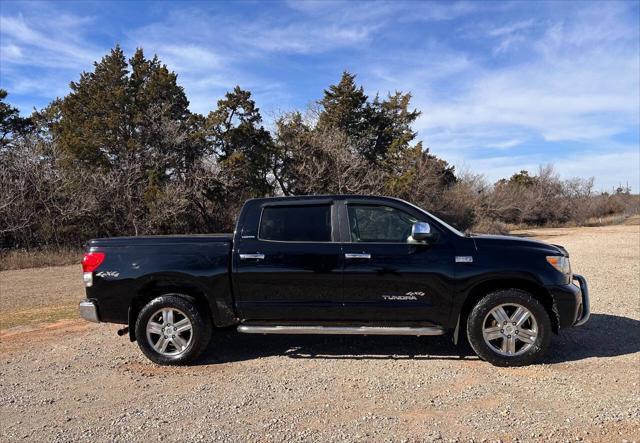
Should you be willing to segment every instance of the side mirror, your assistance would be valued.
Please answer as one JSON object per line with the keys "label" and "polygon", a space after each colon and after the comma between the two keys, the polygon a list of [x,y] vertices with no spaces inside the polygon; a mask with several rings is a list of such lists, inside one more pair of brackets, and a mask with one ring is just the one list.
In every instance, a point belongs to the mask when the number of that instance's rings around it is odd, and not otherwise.
{"label": "side mirror", "polygon": [[431,232],[430,224],[426,222],[417,222],[413,224],[411,232],[411,237],[416,241],[427,241],[431,240],[435,238],[435,233]]}

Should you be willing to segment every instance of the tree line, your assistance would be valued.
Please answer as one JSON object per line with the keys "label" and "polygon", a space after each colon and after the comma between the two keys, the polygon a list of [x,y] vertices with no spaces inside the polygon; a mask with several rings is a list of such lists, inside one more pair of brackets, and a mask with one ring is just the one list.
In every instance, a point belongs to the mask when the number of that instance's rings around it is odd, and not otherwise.
{"label": "tree line", "polygon": [[277,195],[335,194],[382,194],[406,199],[430,211],[459,228],[503,231],[507,223],[539,225],[583,222],[589,218],[624,212],[629,207],[629,190],[621,189],[611,194],[593,193],[593,179],[560,180],[551,167],[542,168],[536,176],[523,171],[491,185],[480,175],[462,173],[424,147],[411,127],[422,112],[411,107],[411,93],[399,92],[369,98],[352,73],[344,72],[337,83],[328,87],[310,108],[279,115],[268,130],[250,92],[237,87],[227,93],[206,116],[190,111],[187,97],[176,76],[157,57],[147,58],[141,48],[128,60],[118,45],[70,85],[70,92],[27,118],[7,102],[7,92],[0,89],[0,247],[5,248],[81,245],[88,238],[102,236],[232,231],[238,210],[247,198]]}

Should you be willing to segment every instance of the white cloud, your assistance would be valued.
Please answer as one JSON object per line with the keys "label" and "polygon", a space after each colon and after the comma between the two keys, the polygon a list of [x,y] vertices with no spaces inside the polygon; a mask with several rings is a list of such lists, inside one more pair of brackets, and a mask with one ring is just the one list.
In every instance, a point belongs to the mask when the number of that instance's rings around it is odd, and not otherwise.
{"label": "white cloud", "polygon": [[506,149],[514,147],[522,144],[524,140],[520,139],[507,139],[509,140],[499,141],[492,143],[487,144],[487,147],[492,148],[502,149]]}
{"label": "white cloud", "polygon": [[20,60],[23,56],[23,52],[20,47],[14,44],[8,44],[0,46],[0,53],[5,57],[10,60]]}
{"label": "white cloud", "polygon": [[488,158],[481,158],[471,161],[455,156],[452,162],[458,170],[468,170],[485,175],[490,182],[494,182],[502,178],[508,177],[521,170],[526,170],[536,173],[541,165],[552,164],[563,179],[569,179],[574,177],[595,178],[595,189],[601,191],[610,191],[621,185],[630,185],[636,192],[640,187],[640,151],[632,149],[628,149],[613,153],[598,153],[588,152],[584,154],[575,155],[568,158],[553,159],[544,155],[530,155],[526,156],[506,155]]}
{"label": "white cloud", "polygon": [[[504,21],[492,20],[500,26],[464,25],[460,35],[471,42],[488,46],[486,52],[468,52],[458,44],[455,49],[442,40],[422,47],[421,63],[414,63],[415,55],[409,50],[394,55],[392,63],[379,63],[369,67],[365,75],[365,84],[412,91],[415,106],[423,112],[416,125],[419,135],[434,152],[461,168],[484,173],[493,179],[508,176],[521,169],[536,170],[539,164],[554,163],[565,178],[575,175],[596,177],[596,187],[606,189],[628,180],[637,192],[640,166],[638,141],[622,144],[613,141],[619,136],[638,132],[640,118],[640,63],[638,43],[639,27],[637,21],[629,20],[629,10],[623,4],[583,4],[575,11],[559,11],[546,18]],[[442,66],[451,68],[444,77],[437,75]],[[526,154],[534,145],[539,145],[539,152]],[[399,64],[403,56],[410,61]],[[567,149],[557,148],[567,143]]]}
{"label": "white cloud", "polygon": [[403,8],[402,21],[430,22],[445,21],[453,20],[480,10],[482,7],[478,2],[464,1],[441,3],[430,1],[425,2],[409,2],[409,8]]}
{"label": "white cloud", "polygon": [[189,44],[185,45],[179,45],[180,44],[162,44],[154,47],[157,49],[153,52],[163,53],[162,61],[173,66],[177,72],[185,71],[202,70],[217,69],[221,67],[223,63],[222,57],[207,48],[201,46]]}
{"label": "white cloud", "polygon": [[90,19],[65,15],[47,18],[41,17],[36,20],[25,20],[24,16],[20,14],[16,16],[0,16],[0,28],[4,44],[0,53],[3,63],[62,68],[68,69],[72,67],[77,68],[86,67],[99,53],[95,48],[78,40],[77,35],[79,27],[87,24]]}
{"label": "white cloud", "polygon": [[[432,151],[458,165],[471,162],[471,170],[507,176],[522,168],[536,170],[540,163],[555,162],[563,174],[596,175],[598,186],[638,175],[637,142],[629,142],[630,134],[637,134],[640,117],[640,68],[637,5],[621,2],[549,3],[532,6],[520,3],[486,3],[296,1],[259,10],[204,5],[172,7],[158,6],[153,22],[141,17],[137,26],[114,31],[128,55],[141,46],[149,57],[154,53],[178,75],[194,111],[205,113],[215,107],[215,102],[236,83],[251,91],[266,118],[278,109],[290,109],[294,104],[312,100],[347,67],[356,73],[370,95],[397,90],[412,91],[414,106],[423,112],[415,128]],[[2,14],[0,25],[1,84],[13,94],[64,95],[68,84],[109,50],[98,45],[94,27],[106,23],[99,18],[64,13],[61,4],[33,7],[19,7],[23,14]],[[300,88],[320,84],[311,92]],[[567,150],[554,151],[564,143]],[[539,152],[530,152],[538,144]]]}
{"label": "white cloud", "polygon": [[[617,134],[637,124],[638,120],[640,94],[638,57],[637,48],[625,40],[617,39],[610,43],[608,35],[598,42],[580,46],[570,53],[555,41],[574,31],[559,31],[552,26],[542,40],[535,42],[531,53],[526,62],[507,66],[491,67],[478,63],[451,81],[462,85],[460,93],[453,96],[437,97],[428,93],[419,98],[430,111],[425,112],[418,123],[418,127],[426,137],[440,133],[444,130],[461,135],[475,132],[500,133],[507,128],[516,127],[538,134],[547,140],[587,140]],[[418,73],[413,73],[413,84],[420,82]],[[485,144],[486,140],[479,138],[477,144]]]}
{"label": "white cloud", "polygon": [[310,26],[306,24],[291,24],[283,27],[269,27],[257,26],[236,36],[236,40],[244,45],[266,51],[273,52],[302,53],[302,54],[324,52],[336,48],[353,46],[368,42],[372,33],[376,30],[377,26],[373,25],[338,25]]}
{"label": "white cloud", "polygon": [[[46,4],[38,4],[38,8],[25,8],[27,12],[9,15],[4,12],[0,17],[0,35],[2,42],[0,46],[0,84],[11,93],[10,101],[20,107],[22,112],[29,113],[35,107],[42,107],[51,100],[68,92],[70,81],[76,79],[81,71],[90,69],[93,61],[103,55],[103,51],[85,38],[85,31],[93,22],[93,18],[63,13],[53,13]],[[25,96],[33,97],[31,101],[25,101]]]}
{"label": "white cloud", "polygon": [[[202,14],[200,10],[185,8],[172,10],[159,21],[128,31],[124,46],[128,50],[142,46],[147,54],[157,53],[160,59],[179,74],[180,83],[184,86],[190,100],[192,110],[206,113],[215,106],[215,101],[236,84],[249,89],[260,106],[268,109],[289,108],[291,93],[279,79],[268,78],[255,69],[256,65],[268,65],[280,56],[301,55],[316,55],[336,50],[360,47],[365,50],[373,33],[381,28],[390,18],[387,13],[398,8],[392,4],[378,4],[376,8],[357,2],[341,2],[332,6],[324,2],[320,4],[290,4],[296,16],[286,15],[261,14],[249,21],[246,16]],[[185,28],[191,31],[187,34],[183,33]]]}
{"label": "white cloud", "polygon": [[498,37],[508,35],[531,28],[535,24],[535,20],[531,19],[527,19],[529,20],[524,20],[506,24],[501,26],[490,29],[487,34],[492,37]]}

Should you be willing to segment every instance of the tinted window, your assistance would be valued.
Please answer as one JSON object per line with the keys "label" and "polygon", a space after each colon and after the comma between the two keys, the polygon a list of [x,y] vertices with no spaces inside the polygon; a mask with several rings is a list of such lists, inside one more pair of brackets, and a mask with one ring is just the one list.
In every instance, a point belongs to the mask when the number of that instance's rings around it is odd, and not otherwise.
{"label": "tinted window", "polygon": [[277,206],[264,208],[262,214],[259,231],[259,238],[266,240],[289,241],[328,242],[331,240],[331,207],[328,205],[319,205],[315,206]]}
{"label": "tinted window", "polygon": [[411,232],[412,225],[418,220],[404,212],[394,208],[385,206],[363,206],[349,205],[348,209],[351,237],[352,242],[407,242]]}

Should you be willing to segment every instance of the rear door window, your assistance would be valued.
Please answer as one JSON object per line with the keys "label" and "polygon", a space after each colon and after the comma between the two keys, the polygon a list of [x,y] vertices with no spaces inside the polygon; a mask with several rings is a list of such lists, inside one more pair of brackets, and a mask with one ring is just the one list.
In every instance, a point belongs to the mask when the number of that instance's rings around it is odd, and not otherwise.
{"label": "rear door window", "polygon": [[259,239],[263,240],[297,242],[331,242],[331,205],[305,205],[303,206],[272,206],[263,208],[259,229]]}

